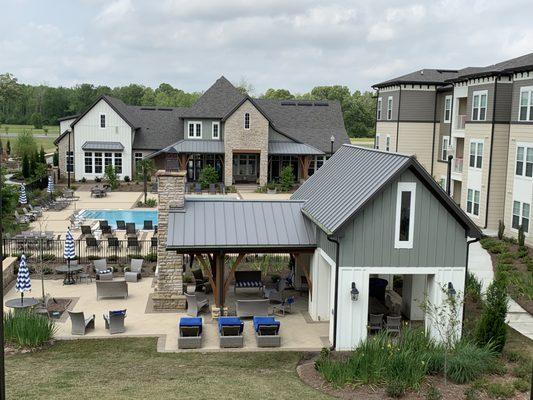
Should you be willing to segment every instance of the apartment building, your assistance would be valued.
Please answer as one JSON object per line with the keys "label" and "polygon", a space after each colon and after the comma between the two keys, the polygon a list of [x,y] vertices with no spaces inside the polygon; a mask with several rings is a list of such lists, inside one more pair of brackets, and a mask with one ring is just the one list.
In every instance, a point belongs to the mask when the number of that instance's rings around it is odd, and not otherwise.
{"label": "apartment building", "polygon": [[533,235],[530,231],[531,205],[533,201],[533,53],[485,67],[470,67],[457,70],[431,69],[422,69],[375,85],[377,106],[375,147],[385,150],[415,155],[419,161],[443,187],[447,187],[448,173],[448,156],[452,154],[450,188],[451,196],[479,227],[489,232],[496,232],[500,220],[504,222],[507,236],[516,236],[520,224],[525,228],[527,241],[533,245]]}

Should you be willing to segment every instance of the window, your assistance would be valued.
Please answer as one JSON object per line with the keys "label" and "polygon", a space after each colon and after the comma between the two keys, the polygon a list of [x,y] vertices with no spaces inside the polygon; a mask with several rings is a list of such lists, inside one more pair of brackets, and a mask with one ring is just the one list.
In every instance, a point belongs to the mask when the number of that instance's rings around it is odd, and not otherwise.
{"label": "window", "polygon": [[485,89],[485,91],[477,91],[473,93],[472,114],[472,121],[486,121],[487,103],[487,99],[488,93]]}
{"label": "window", "polygon": [[113,154],[108,152],[107,152],[105,153],[104,154],[104,171],[105,173],[105,168],[110,165],[113,166]]}
{"label": "window", "polygon": [[134,160],[136,166],[137,164],[137,163],[143,159],[143,153],[139,152],[135,152],[137,153],[134,153]]}
{"label": "window", "polygon": [[66,171],[69,172],[73,172],[74,170],[74,152],[72,151],[67,151],[66,154]]}
{"label": "window", "polygon": [[448,152],[449,148],[450,140],[449,136],[444,136],[442,139],[442,143],[441,160],[446,161],[448,160]]}
{"label": "window", "polygon": [[519,121],[533,121],[533,87],[531,86],[529,87],[522,87],[520,90],[519,118]]}
{"label": "window", "polygon": [[220,123],[218,122],[213,122],[212,127],[212,138],[215,139],[219,139],[220,137]]}
{"label": "window", "polygon": [[245,113],[244,116],[244,129],[250,129],[250,115],[249,113]]}
{"label": "window", "polygon": [[533,177],[533,145],[530,147],[519,145],[517,147],[516,164],[516,168],[515,172],[517,176]]}
{"label": "window", "polygon": [[390,142],[391,140],[390,135],[387,135],[386,140],[386,151],[390,151]]}
{"label": "window", "polygon": [[202,136],[202,123],[197,121],[189,121],[188,124],[188,138],[192,138],[194,139],[201,138]]}
{"label": "window", "polygon": [[380,135],[378,134],[376,134],[375,139],[375,149],[379,149],[379,147]]}
{"label": "window", "polygon": [[393,97],[391,96],[389,96],[387,102],[387,120],[391,120],[392,118],[392,113],[393,101]]}
{"label": "window", "polygon": [[103,167],[102,169],[103,164],[102,153],[100,152],[95,152],[94,155],[94,172],[95,174],[99,174],[103,172]]}
{"label": "window", "polygon": [[477,190],[472,189],[468,189],[467,196],[467,213],[470,214],[474,216],[479,216],[480,198],[480,192]]}
{"label": "window", "polygon": [[512,228],[518,230],[521,225],[523,228],[524,232],[528,233],[529,224],[530,208],[530,204],[526,203],[522,203],[518,201],[513,201],[513,205]]}
{"label": "window", "polygon": [[92,173],[93,171],[93,163],[92,152],[85,152],[85,173]]}
{"label": "window", "polygon": [[114,153],[114,163],[115,171],[117,174],[121,174],[122,172],[122,153]]}
{"label": "window", "polygon": [[395,248],[413,248],[413,241],[414,221],[415,203],[416,183],[412,182],[399,182],[398,186],[396,212],[395,237]]}
{"label": "window", "polygon": [[445,97],[444,120],[444,122],[447,123],[451,122],[452,101],[452,96],[450,95],[449,95]]}
{"label": "window", "polygon": [[382,99],[383,98],[379,97],[377,103],[377,120],[381,120],[382,112]]}
{"label": "window", "polygon": [[469,167],[472,168],[478,168],[478,169],[482,168],[483,154],[483,141],[476,140],[472,140],[470,143],[470,148]]}
{"label": "window", "polygon": [[106,126],[106,115],[104,114],[100,114],[100,128],[105,128]]}
{"label": "window", "polygon": [[446,178],[445,176],[441,176],[441,178],[439,180],[439,185],[440,185],[442,189],[446,190],[447,189],[446,184]]}

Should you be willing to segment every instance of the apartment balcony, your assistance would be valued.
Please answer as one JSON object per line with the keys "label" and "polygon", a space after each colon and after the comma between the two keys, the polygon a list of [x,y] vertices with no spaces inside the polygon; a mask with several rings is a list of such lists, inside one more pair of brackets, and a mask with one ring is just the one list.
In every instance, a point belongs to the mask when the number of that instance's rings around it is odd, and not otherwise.
{"label": "apartment balcony", "polygon": [[465,115],[457,115],[456,128],[458,130],[464,130],[467,116]]}
{"label": "apartment balcony", "polygon": [[462,181],[463,163],[463,158],[454,158],[452,161],[451,171],[453,180]]}

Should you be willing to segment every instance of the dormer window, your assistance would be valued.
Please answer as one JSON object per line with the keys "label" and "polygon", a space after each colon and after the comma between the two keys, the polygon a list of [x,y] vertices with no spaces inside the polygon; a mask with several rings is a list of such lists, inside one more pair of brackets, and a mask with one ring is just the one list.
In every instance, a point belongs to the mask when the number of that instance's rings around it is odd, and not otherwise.
{"label": "dormer window", "polygon": [[100,128],[105,128],[106,126],[106,115],[104,114],[100,114]]}
{"label": "dormer window", "polygon": [[250,129],[250,115],[249,113],[245,113],[244,116],[244,129]]}
{"label": "dormer window", "polygon": [[212,127],[212,139],[219,139],[220,137],[220,123],[218,122],[213,122]]}
{"label": "dormer window", "polygon": [[190,139],[201,139],[202,137],[202,123],[198,121],[189,121],[188,123],[188,127],[187,131],[189,140]]}

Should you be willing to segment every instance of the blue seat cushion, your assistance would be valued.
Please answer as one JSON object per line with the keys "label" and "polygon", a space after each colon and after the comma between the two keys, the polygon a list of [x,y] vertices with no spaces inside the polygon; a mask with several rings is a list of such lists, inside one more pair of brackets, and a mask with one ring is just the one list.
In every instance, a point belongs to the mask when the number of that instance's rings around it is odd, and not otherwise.
{"label": "blue seat cushion", "polygon": [[109,314],[112,315],[124,315],[126,314],[126,310],[117,310],[115,311],[110,311]]}
{"label": "blue seat cushion", "polygon": [[276,320],[275,319],[274,317],[262,316],[254,316],[253,319],[254,330],[257,332],[258,331],[260,326],[268,325],[270,326],[274,325],[278,327],[278,331],[280,326],[280,322]]}
{"label": "blue seat cushion", "polygon": [[202,330],[202,318],[196,317],[184,317],[180,318],[179,326],[198,327],[201,329],[199,331],[201,334]]}
{"label": "blue seat cushion", "polygon": [[236,317],[220,317],[218,320],[218,324],[219,332],[221,332],[221,328],[224,326],[240,326],[240,333],[244,332],[243,331],[244,325],[240,318]]}

